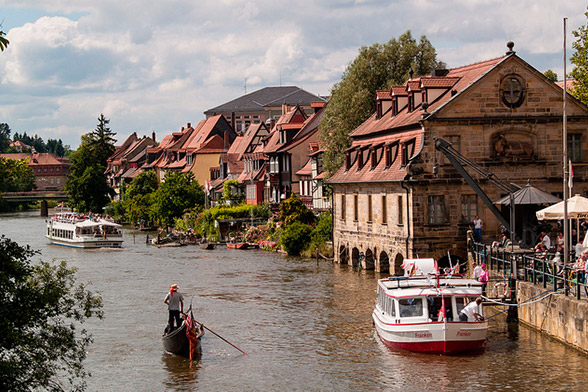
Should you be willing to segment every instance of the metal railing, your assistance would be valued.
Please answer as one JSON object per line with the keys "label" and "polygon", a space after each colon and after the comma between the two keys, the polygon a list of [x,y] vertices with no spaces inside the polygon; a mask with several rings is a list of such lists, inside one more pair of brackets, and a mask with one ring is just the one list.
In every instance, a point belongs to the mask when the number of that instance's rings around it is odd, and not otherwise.
{"label": "metal railing", "polygon": [[[562,294],[575,296],[577,299],[588,298],[588,286],[586,273],[584,269],[576,268],[574,262],[564,266],[563,255],[558,255],[554,252],[550,252],[538,254],[531,249],[527,251],[523,250],[512,251],[504,248],[494,248],[487,244],[477,243],[470,239],[470,250],[476,262],[485,264],[491,272],[502,274],[504,280],[508,280],[509,290],[514,293],[515,280],[522,280],[551,289],[555,291],[561,290]],[[575,260],[575,256],[571,251],[569,260]]]}

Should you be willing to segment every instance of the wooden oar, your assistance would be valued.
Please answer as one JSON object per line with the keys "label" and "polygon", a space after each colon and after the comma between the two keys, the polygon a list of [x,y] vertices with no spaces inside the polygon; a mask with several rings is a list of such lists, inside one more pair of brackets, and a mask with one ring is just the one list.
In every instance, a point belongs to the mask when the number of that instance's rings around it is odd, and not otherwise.
{"label": "wooden oar", "polygon": [[236,346],[223,337],[218,334],[206,326],[202,323],[194,319],[194,321],[195,321],[201,325],[204,328],[218,337],[224,341],[229,344],[233,347],[238,350],[242,353],[246,355],[248,355],[248,353],[247,353]]}

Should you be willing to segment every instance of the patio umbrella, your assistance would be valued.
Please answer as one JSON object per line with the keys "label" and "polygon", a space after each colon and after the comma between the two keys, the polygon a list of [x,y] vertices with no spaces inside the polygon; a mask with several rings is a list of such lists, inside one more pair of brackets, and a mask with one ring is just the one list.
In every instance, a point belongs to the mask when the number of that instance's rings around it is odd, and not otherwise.
{"label": "patio umbrella", "polygon": [[[576,194],[574,197],[568,199],[567,209],[568,217],[569,218],[577,219],[588,218],[588,198]],[[542,220],[559,220],[564,219],[564,202],[563,201],[543,209],[536,212],[537,219]]]}
{"label": "patio umbrella", "polygon": [[[551,204],[556,203],[561,201],[561,199],[532,186],[528,183],[527,185],[514,192],[513,191],[514,205],[531,204]],[[508,195],[495,202],[495,204],[510,205],[510,195]]]}

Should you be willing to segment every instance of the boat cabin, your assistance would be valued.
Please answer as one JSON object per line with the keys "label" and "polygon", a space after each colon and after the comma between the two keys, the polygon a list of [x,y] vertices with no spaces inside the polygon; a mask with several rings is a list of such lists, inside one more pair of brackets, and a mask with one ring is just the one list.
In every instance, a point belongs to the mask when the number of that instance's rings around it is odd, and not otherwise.
{"label": "boat cabin", "polygon": [[440,278],[438,284],[435,275],[428,278],[393,277],[386,279],[382,279],[378,282],[376,307],[382,316],[390,318],[396,324],[433,322],[452,321],[459,321],[459,314],[466,305],[481,295],[481,284],[475,280],[458,277]]}

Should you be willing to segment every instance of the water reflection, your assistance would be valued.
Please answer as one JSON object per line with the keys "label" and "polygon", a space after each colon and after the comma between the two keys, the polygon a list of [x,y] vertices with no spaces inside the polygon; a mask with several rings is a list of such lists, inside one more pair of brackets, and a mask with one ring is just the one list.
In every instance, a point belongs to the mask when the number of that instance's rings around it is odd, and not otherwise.
{"label": "water reflection", "polygon": [[184,357],[166,353],[161,356],[164,368],[167,372],[168,378],[164,383],[166,389],[182,391],[190,391],[195,390],[195,383],[196,385],[198,371],[201,365],[200,362],[200,356],[192,361]]}
{"label": "water reflection", "polygon": [[[44,220],[34,215],[18,214],[0,217],[0,232],[42,251],[42,260],[64,260],[77,268],[80,282],[93,281],[90,289],[102,293],[106,320],[89,320],[84,326],[94,335],[85,366],[94,376],[88,380],[88,391],[155,391],[170,390],[241,391],[245,390],[264,391],[284,390],[295,391],[347,390],[394,391],[470,391],[489,390],[503,391],[582,390],[588,359],[585,355],[525,327],[505,322],[505,315],[491,319],[486,350],[475,355],[447,356],[420,354],[391,350],[380,341],[373,327],[371,317],[378,274],[330,264],[259,251],[233,251],[220,247],[210,252],[197,247],[159,248],[146,245],[144,236],[126,231],[123,250],[85,251],[47,245],[44,236]],[[187,359],[163,353],[160,337],[167,319],[163,298],[171,283],[179,284],[188,304],[192,302],[195,318],[251,355],[244,355],[208,332],[202,340],[202,357],[191,365]]]}

